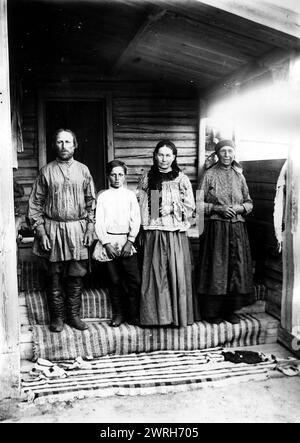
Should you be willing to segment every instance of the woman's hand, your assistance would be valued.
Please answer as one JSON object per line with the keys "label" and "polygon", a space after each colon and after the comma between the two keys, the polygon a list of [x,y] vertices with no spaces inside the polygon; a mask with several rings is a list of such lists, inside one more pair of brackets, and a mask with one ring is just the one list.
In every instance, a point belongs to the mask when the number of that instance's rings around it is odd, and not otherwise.
{"label": "woman's hand", "polygon": [[173,214],[173,205],[165,205],[160,208],[160,212],[161,216],[166,216],[171,214],[172,212]]}
{"label": "woman's hand", "polygon": [[242,205],[241,205],[235,204],[237,205],[234,205],[231,207],[235,210],[236,214],[242,214],[245,210],[244,206]]}
{"label": "woman's hand", "polygon": [[132,243],[128,240],[127,241],[123,247],[121,252],[121,256],[127,258],[125,257],[129,257],[131,254],[132,247]]}
{"label": "woman's hand", "polygon": [[216,205],[214,208],[214,211],[219,214],[226,218],[231,218],[235,216],[236,214],[236,212],[233,207],[227,206],[225,205],[221,206]]}
{"label": "woman's hand", "polygon": [[40,237],[40,242],[41,248],[45,251],[49,251],[51,250],[51,246],[50,241],[47,235],[45,234]]}
{"label": "woman's hand", "polygon": [[114,259],[119,257],[119,252],[109,243],[108,243],[104,245],[105,247],[108,258],[113,260]]}

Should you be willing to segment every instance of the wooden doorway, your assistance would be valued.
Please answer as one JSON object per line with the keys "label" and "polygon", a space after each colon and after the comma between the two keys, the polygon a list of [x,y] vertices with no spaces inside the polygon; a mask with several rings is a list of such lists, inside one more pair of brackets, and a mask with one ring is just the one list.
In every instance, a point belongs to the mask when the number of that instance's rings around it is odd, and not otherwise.
{"label": "wooden doorway", "polygon": [[99,90],[95,87],[90,89],[82,89],[74,84],[74,87],[65,89],[62,85],[56,84],[45,86],[39,91],[38,106],[38,131],[39,153],[39,168],[55,158],[52,148],[52,137],[56,130],[60,128],[68,128],[75,132],[78,142],[79,147],[75,152],[74,158],[79,161],[87,165],[94,179],[97,192],[106,187],[105,169],[106,163],[114,158],[112,111],[112,101],[111,94]]}
{"label": "wooden doorway", "polygon": [[55,157],[55,152],[52,148],[52,138],[57,129],[62,128],[68,128],[75,132],[78,142],[79,148],[75,151],[74,158],[88,166],[94,180],[97,192],[105,187],[105,167],[106,161],[105,136],[106,132],[105,115],[105,106],[104,101],[69,101],[47,101],[45,105],[46,141],[46,152],[47,162],[52,161]]}

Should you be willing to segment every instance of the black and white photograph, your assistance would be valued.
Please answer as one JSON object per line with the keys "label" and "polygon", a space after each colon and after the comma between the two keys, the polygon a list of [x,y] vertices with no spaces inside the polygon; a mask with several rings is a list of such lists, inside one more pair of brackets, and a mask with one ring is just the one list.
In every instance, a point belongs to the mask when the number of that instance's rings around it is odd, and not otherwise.
{"label": "black and white photograph", "polygon": [[[93,424],[85,436],[90,440],[113,439],[127,440],[183,438],[200,439],[204,423],[300,423],[300,2],[291,0],[0,0],[0,423],[78,423]],[[77,437],[74,428],[69,438]]]}

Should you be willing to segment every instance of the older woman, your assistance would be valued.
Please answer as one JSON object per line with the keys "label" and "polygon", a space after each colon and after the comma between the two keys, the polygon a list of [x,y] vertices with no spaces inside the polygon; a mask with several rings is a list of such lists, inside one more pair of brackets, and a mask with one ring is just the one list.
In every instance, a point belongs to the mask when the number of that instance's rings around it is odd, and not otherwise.
{"label": "older woman", "polygon": [[235,160],[235,144],[230,140],[222,140],[215,147],[214,159],[217,155],[218,161],[205,172],[201,186],[204,196],[205,227],[200,244],[200,258],[198,292],[200,298],[201,312],[204,319],[213,323],[219,323],[224,319],[232,323],[238,323],[239,320],[234,311],[254,302],[251,254],[244,216],[252,211],[253,206],[245,179],[240,166]]}
{"label": "older woman", "polygon": [[144,243],[144,249],[140,311],[140,321],[142,325],[164,325],[185,326],[194,322],[191,268],[191,260],[188,240],[186,232],[190,225],[189,220],[195,207],[192,187],[189,179],[179,168],[176,161],[177,150],[174,144],[169,140],[162,140],[157,145],[153,154],[153,165],[148,173],[144,174],[140,182],[138,190],[138,198],[140,203]]}

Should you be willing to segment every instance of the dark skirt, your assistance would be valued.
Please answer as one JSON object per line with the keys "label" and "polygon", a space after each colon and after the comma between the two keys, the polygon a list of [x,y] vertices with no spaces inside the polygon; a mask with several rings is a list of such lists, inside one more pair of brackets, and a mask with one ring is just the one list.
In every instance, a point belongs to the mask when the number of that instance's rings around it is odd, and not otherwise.
{"label": "dark skirt", "polygon": [[245,223],[241,222],[232,223],[218,220],[210,220],[205,224],[205,229],[200,241],[200,254],[199,273],[197,289],[202,316],[205,318],[220,317],[227,315],[244,306],[251,304],[255,302],[253,283],[252,261],[248,235],[246,228]]}
{"label": "dark skirt", "polygon": [[142,325],[163,325],[186,326],[194,323],[193,308],[193,294],[192,275],[191,258],[188,238],[185,233],[154,230],[144,231],[144,253],[142,275],[142,282],[140,312],[140,320]]}

